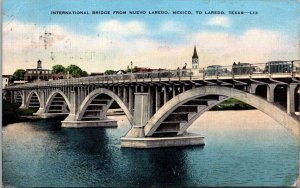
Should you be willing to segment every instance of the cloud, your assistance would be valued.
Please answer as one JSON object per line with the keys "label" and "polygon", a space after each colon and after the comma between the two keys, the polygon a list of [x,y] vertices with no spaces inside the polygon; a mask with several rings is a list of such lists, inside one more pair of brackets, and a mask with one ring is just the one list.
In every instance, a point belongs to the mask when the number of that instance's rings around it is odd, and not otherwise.
{"label": "cloud", "polygon": [[[119,21],[113,20],[99,25],[103,32],[110,25],[117,23],[116,27],[108,34],[101,33],[97,35],[92,36],[75,33],[59,25],[51,25],[41,26],[31,23],[26,23],[15,21],[6,24],[3,33],[3,50],[4,58],[3,71],[9,74],[13,73],[17,67],[25,69],[35,67],[37,59],[42,59],[44,68],[50,68],[55,64],[69,65],[70,64],[77,64],[89,72],[100,72],[106,69],[114,69],[127,68],[122,64],[129,62],[133,59],[135,55],[149,51],[154,51],[161,46],[160,44],[144,35],[146,31],[143,23],[134,21],[123,23]],[[122,31],[117,34],[119,27]]]}
{"label": "cloud", "polygon": [[216,26],[226,27],[230,27],[231,23],[230,24],[230,19],[228,17],[224,16],[216,16],[208,20],[207,24],[209,25]]}
{"label": "cloud", "polygon": [[[29,68],[36,67],[36,61],[40,58],[43,62],[43,67],[51,69],[52,65],[59,64],[66,65],[75,64],[90,72],[103,72],[108,69],[126,69],[132,60],[134,66],[139,66],[155,68],[175,69],[183,66],[186,62],[190,68],[193,46],[196,44],[201,67],[207,66],[212,64],[227,65],[231,65],[233,61],[249,62],[254,63],[263,63],[270,60],[283,59],[287,60],[294,59],[298,59],[299,46],[296,40],[288,36],[283,33],[270,30],[264,30],[257,28],[250,28],[240,35],[235,35],[225,32],[208,32],[204,31],[195,33],[194,32],[182,34],[182,40],[176,43],[171,40],[156,39],[153,35],[147,34],[146,25],[142,22],[124,22],[113,20],[98,24],[98,28],[103,32],[107,26],[113,23],[117,23],[117,27],[136,28],[134,35],[127,30],[116,34],[118,31],[108,34],[101,33],[93,35],[84,35],[73,32],[60,25],[51,25],[41,26],[31,23],[26,23],[13,21],[8,24],[4,23],[3,36],[3,74],[11,74],[18,68]],[[150,32],[160,32],[161,28],[159,27]],[[171,24],[165,22],[159,26]]]}
{"label": "cloud", "polygon": [[149,33],[148,32],[144,23],[137,21],[132,21],[123,23],[118,20],[110,20],[99,24],[97,28],[98,31],[107,34],[111,34],[115,35],[128,36],[145,35]]}
{"label": "cloud", "polygon": [[166,21],[162,23],[160,27],[160,31],[162,32],[175,33],[184,33],[185,31],[185,25],[179,22],[171,21]]}
{"label": "cloud", "polygon": [[[292,40],[282,33],[274,31],[268,30],[264,30],[256,28],[250,28],[242,34],[237,36],[224,32],[203,32],[195,33],[188,39],[191,43],[194,42],[200,49],[204,53],[202,56],[202,62],[206,65],[210,63],[219,64],[225,64],[230,65],[232,62],[237,61],[253,63],[265,63],[266,61],[283,59],[288,60],[295,58],[297,58],[298,54],[299,47],[297,45],[297,41]],[[201,52],[197,54],[201,57]]]}

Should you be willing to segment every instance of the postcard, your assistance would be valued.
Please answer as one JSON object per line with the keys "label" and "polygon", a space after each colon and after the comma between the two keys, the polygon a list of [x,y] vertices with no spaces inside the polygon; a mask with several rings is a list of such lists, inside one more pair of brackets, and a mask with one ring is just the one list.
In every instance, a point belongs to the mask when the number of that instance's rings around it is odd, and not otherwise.
{"label": "postcard", "polygon": [[3,0],[2,6],[2,186],[23,187],[196,187],[236,186],[240,187],[259,186],[282,187],[299,186],[300,88],[299,18],[300,2],[295,0],[247,0],[243,1],[229,0],[220,1],[214,0],[127,0]]}

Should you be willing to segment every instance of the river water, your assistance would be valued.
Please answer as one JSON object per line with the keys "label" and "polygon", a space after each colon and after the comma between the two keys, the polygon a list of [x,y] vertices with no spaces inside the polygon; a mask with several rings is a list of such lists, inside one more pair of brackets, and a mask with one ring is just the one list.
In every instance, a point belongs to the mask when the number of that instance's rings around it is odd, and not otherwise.
{"label": "river water", "polygon": [[298,141],[276,122],[256,109],[246,111],[215,111],[207,112],[200,117],[187,131],[205,135],[205,146],[152,149],[132,149],[120,147],[120,138],[131,128],[125,116],[113,116],[112,118],[119,120],[119,128],[98,128],[74,129],[60,128],[59,120],[41,120],[11,124],[3,128],[3,185],[28,187],[37,186],[115,186],[139,187],[143,185],[172,187],[177,186],[286,186],[293,184],[298,175],[299,147]]}

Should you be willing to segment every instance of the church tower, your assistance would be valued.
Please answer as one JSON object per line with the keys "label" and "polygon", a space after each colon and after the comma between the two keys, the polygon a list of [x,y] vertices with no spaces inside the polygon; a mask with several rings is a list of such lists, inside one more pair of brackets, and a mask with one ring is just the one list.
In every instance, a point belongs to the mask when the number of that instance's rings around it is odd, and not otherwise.
{"label": "church tower", "polygon": [[42,69],[42,62],[43,61],[39,60],[37,62],[37,69]]}
{"label": "church tower", "polygon": [[198,69],[199,67],[199,61],[197,53],[196,46],[194,46],[194,50],[192,58],[192,68],[194,69]]}

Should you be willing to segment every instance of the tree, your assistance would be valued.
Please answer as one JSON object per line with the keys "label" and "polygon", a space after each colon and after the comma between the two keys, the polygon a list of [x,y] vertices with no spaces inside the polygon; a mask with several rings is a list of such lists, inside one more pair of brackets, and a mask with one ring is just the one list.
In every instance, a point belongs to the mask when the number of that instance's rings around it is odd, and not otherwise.
{"label": "tree", "polygon": [[52,68],[52,72],[53,74],[64,73],[66,72],[66,68],[64,66],[60,65],[54,65]]}
{"label": "tree", "polygon": [[106,75],[111,75],[116,73],[116,71],[112,70],[107,70],[103,73]]}
{"label": "tree", "polygon": [[88,74],[86,71],[82,71],[82,72],[81,76],[85,77],[89,75]]}
{"label": "tree", "polygon": [[133,73],[138,72],[138,67],[136,66],[135,65],[132,71]]}
{"label": "tree", "polygon": [[14,73],[10,78],[10,82],[14,82],[16,80],[24,80],[25,70],[23,69],[17,69]]}
{"label": "tree", "polygon": [[72,74],[72,77],[76,77],[87,76],[87,72],[85,71],[84,71],[76,65],[75,65],[72,64],[68,66],[66,70],[68,71],[71,76]]}

